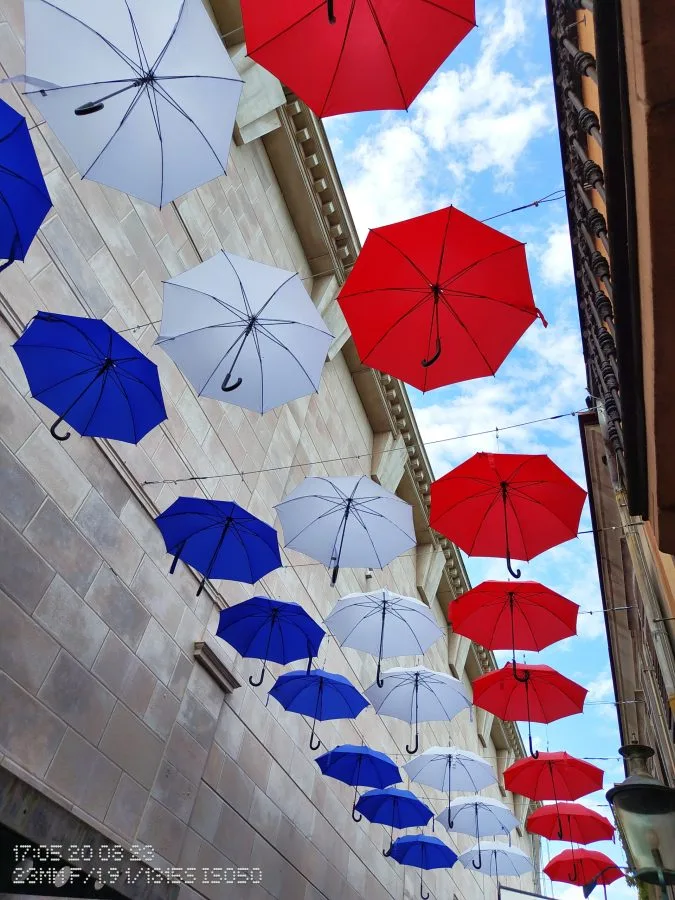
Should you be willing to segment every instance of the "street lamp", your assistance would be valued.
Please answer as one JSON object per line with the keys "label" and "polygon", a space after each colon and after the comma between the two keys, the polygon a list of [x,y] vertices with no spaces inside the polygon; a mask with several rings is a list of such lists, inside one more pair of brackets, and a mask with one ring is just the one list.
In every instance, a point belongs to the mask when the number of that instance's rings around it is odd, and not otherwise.
{"label": "street lamp", "polygon": [[606,796],[613,810],[616,822],[625,842],[628,855],[636,876],[640,881],[661,886],[664,896],[666,885],[675,884],[675,789],[667,786],[649,774],[646,761],[654,755],[654,749],[635,743],[621,747],[619,751],[626,761],[629,773],[626,779],[609,790]]}

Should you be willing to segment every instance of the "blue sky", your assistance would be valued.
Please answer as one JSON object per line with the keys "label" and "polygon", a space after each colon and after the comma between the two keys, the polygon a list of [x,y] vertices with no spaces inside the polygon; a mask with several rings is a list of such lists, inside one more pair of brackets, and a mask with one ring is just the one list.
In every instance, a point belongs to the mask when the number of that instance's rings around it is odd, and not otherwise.
{"label": "blue sky", "polygon": [[[563,186],[543,0],[477,0],[478,28],[473,31],[417,99],[409,111],[341,116],[325,121],[359,233],[364,240],[368,229],[452,204],[480,220],[554,192]],[[477,380],[426,394],[410,391],[424,440],[431,441],[583,409],[587,396],[564,202],[555,202],[498,219],[494,226],[525,242],[536,301],[550,324],[546,330],[536,321],[494,378]],[[553,666],[590,689],[585,714],[533,729],[538,746],[586,757],[613,757],[597,764],[605,769],[605,789],[624,775],[617,753],[619,742],[603,619],[598,612],[579,616],[579,636],[527,658]],[[478,450],[548,453],[568,474],[585,486],[577,418],[571,417],[507,431],[502,434],[429,445],[428,452],[437,478]],[[583,535],[521,567],[525,578],[540,581],[578,603],[583,611],[601,608],[592,535]],[[472,583],[508,576],[503,563],[497,560],[464,559]],[[544,881],[544,892],[566,900],[581,900],[582,890]],[[622,880],[607,889],[609,900],[625,900],[636,895]],[[625,864],[619,845],[598,843],[590,846]],[[581,800],[608,815],[603,792]],[[569,846],[557,842],[543,847],[544,860]],[[580,529],[591,528],[586,506]]]}

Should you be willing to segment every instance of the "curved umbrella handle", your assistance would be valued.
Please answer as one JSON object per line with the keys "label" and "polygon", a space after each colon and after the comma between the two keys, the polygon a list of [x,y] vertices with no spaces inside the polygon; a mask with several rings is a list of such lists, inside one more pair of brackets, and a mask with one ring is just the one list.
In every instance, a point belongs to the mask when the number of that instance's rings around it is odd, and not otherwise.
{"label": "curved umbrella handle", "polygon": [[482,861],[482,855],[479,854],[479,863],[480,864],[476,865],[475,860],[472,859],[472,865],[474,869],[479,870],[481,869],[483,864]]}
{"label": "curved umbrella handle", "polygon": [[265,675],[266,667],[264,662],[263,664],[261,672],[259,679],[255,680],[250,675],[248,679],[250,685],[253,687],[259,687],[263,682]]}
{"label": "curved umbrella handle", "polygon": [[[314,719],[310,736],[309,746],[311,750],[317,750],[321,745],[321,741],[315,733],[316,718]],[[313,742],[316,737],[316,744]]]}
{"label": "curved umbrella handle", "polygon": [[351,814],[352,819],[356,822],[360,822],[362,820],[363,816],[359,813],[356,810],[355,806],[353,806]]}
{"label": "curved umbrella handle", "polygon": [[413,755],[417,752],[419,745],[419,734],[416,730],[414,747],[412,749],[406,744],[405,750],[411,755]]}
{"label": "curved umbrella handle", "polygon": [[434,355],[430,358],[421,360],[421,365],[426,368],[431,366],[439,359],[442,350],[441,339],[437,335],[436,342],[436,347]]}
{"label": "curved umbrella handle", "polygon": [[513,675],[516,681],[524,684],[528,682],[530,678],[530,673],[528,669],[526,671],[523,677],[519,677],[517,670],[517,665],[515,659],[512,659],[512,665]]}
{"label": "curved umbrella handle", "polygon": [[243,378],[239,377],[236,382],[231,385],[228,384],[232,373],[228,373],[225,377],[221,385],[221,390],[224,392],[231,392],[237,389],[242,383],[242,379]]}
{"label": "curved umbrella handle", "polygon": [[376,676],[376,682],[378,687],[381,688],[384,686],[384,682],[381,676],[381,658],[379,658],[378,661]]}
{"label": "curved umbrella handle", "polygon": [[333,569],[331,579],[331,586],[335,586],[337,580],[339,569],[339,565],[336,565]]}
{"label": "curved umbrella handle", "polygon": [[424,891],[424,886],[421,874],[420,876],[420,895],[422,899],[423,900],[429,900],[430,895],[427,891],[426,895]]}
{"label": "curved umbrella handle", "polygon": [[516,579],[520,578],[522,573],[520,569],[514,570],[511,564],[510,554],[507,550],[506,562],[507,568],[512,577]]}
{"label": "curved umbrella handle", "polygon": [[328,20],[330,24],[336,24],[336,19],[334,13],[334,0],[327,0],[327,4]]}
{"label": "curved umbrella handle", "polygon": [[55,432],[57,428],[63,421],[65,417],[61,416],[54,422],[50,429],[52,437],[61,442],[68,440],[71,436],[71,432],[69,431],[64,435],[60,435]]}
{"label": "curved umbrella handle", "polygon": [[528,732],[529,746],[530,754],[534,760],[539,759],[540,751],[535,751],[533,748],[531,732],[532,731]]}
{"label": "curved umbrella handle", "polygon": [[389,848],[385,850],[384,848],[382,851],[382,855],[387,858],[390,857],[391,853],[391,844]]}

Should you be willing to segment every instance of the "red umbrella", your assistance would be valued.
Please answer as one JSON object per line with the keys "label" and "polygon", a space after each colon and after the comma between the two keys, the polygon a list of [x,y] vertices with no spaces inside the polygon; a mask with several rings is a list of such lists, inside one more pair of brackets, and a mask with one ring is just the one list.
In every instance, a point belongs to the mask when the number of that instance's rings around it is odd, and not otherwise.
{"label": "red umbrella", "polygon": [[242,0],[241,6],[248,54],[293,91],[320,117],[365,110],[406,109],[438,68],[475,25],[475,0],[327,0]]}
{"label": "red umbrella", "polygon": [[576,758],[565,752],[542,752],[537,757],[518,760],[504,771],[504,786],[510,792],[535,800],[570,801],[601,789],[603,785],[603,770],[589,762]]}
{"label": "red umbrella", "polygon": [[578,605],[537,582],[520,582],[486,581],[459,597],[449,605],[448,619],[456,633],[467,637],[488,649],[530,650],[539,651],[556,642],[576,634]]}
{"label": "red umbrella", "polygon": [[526,828],[530,832],[552,840],[565,840],[581,844],[586,844],[603,840],[612,840],[615,830],[609,819],[595,811],[581,804],[561,802],[540,807],[529,816],[526,822]]}
{"label": "red umbrella", "polygon": [[431,484],[430,524],[439,532],[450,539],[470,556],[505,557],[509,571],[515,578],[520,577],[520,570],[514,571],[511,566],[511,556],[528,561],[544,551],[576,536],[586,492],[545,455],[496,454],[480,452]]}
{"label": "red umbrella", "polygon": [[362,362],[403,380],[423,391],[483,376],[494,374],[518,340],[538,315],[530,283],[523,244],[451,207],[370,231],[358,259],[338,298]]}
{"label": "red umbrella", "polygon": [[606,855],[597,851],[581,849],[583,850],[566,850],[551,859],[549,863],[544,867],[543,872],[552,880],[582,886],[596,879],[598,884],[608,885],[622,877],[623,873],[616,863]]}
{"label": "red umbrella", "polygon": [[538,753],[533,750],[530,726],[531,722],[547,723],[582,712],[587,690],[583,687],[546,665],[538,665],[507,663],[505,667],[493,671],[479,677],[473,682],[473,704],[506,721],[528,721],[530,753],[537,759]]}

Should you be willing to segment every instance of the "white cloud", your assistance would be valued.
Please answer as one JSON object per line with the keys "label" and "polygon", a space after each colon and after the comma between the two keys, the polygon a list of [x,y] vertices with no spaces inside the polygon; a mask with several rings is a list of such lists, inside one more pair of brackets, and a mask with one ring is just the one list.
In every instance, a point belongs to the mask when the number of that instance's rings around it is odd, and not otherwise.
{"label": "white cloud", "polygon": [[573,266],[569,230],[567,224],[561,224],[549,231],[547,242],[537,254],[541,277],[544,282],[551,285],[558,286],[570,283],[573,276]]}

